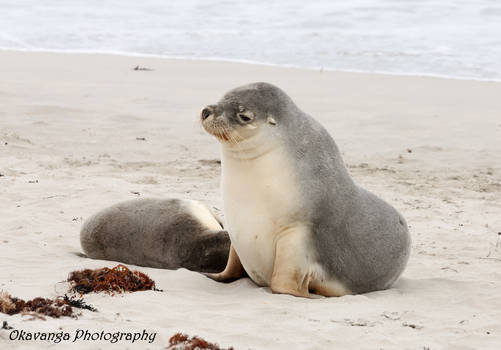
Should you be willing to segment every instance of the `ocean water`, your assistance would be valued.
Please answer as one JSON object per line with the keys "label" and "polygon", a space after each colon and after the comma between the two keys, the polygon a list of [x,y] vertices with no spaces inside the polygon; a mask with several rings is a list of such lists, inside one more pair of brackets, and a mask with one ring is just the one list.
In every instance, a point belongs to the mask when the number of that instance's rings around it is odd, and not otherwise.
{"label": "ocean water", "polygon": [[7,49],[100,52],[153,55],[180,58],[233,60],[322,69],[440,76],[501,81],[501,0],[244,0],[189,0],[177,1],[155,0],[0,0],[0,48]]}

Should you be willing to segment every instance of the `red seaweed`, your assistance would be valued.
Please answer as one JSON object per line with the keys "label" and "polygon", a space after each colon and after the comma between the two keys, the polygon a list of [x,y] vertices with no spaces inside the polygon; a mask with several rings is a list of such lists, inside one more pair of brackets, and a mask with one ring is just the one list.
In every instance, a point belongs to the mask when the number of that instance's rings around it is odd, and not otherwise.
{"label": "red seaweed", "polygon": [[57,318],[64,316],[71,317],[76,317],[75,313],[70,303],[62,297],[57,297],[56,299],[52,299],[37,297],[28,301],[14,297],[5,292],[0,292],[0,312],[10,315],[21,313],[35,313],[41,315]]}
{"label": "red seaweed", "polygon": [[178,350],[234,350],[233,347],[226,349],[221,348],[216,344],[210,343],[203,339],[199,337],[195,336],[191,338],[185,334],[179,333],[174,334],[169,340],[169,346],[165,349]]}
{"label": "red seaweed", "polygon": [[71,289],[69,290],[82,294],[86,294],[92,292],[105,292],[113,295],[114,293],[131,292],[147,290],[156,290],[154,281],[148,276],[142,272],[129,270],[126,266],[120,264],[111,269],[107,267],[93,270],[89,269],[71,272],[68,279],[70,283]]}

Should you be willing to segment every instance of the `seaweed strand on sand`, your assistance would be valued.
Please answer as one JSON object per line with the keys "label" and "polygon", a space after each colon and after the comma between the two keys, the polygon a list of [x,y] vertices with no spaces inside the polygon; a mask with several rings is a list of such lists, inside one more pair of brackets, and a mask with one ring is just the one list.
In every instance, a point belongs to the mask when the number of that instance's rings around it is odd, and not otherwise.
{"label": "seaweed strand on sand", "polygon": [[92,270],[88,269],[71,272],[68,278],[70,285],[70,290],[82,294],[86,294],[92,292],[106,292],[111,294],[115,293],[130,292],[149,290],[161,291],[155,288],[155,282],[148,276],[142,272],[129,270],[126,266],[120,264],[111,269],[106,267]]}
{"label": "seaweed strand on sand", "polygon": [[66,296],[53,299],[38,297],[28,301],[19,298],[13,297],[6,292],[2,291],[0,294],[0,312],[10,315],[21,313],[25,314],[30,313],[57,318],[64,316],[69,317],[76,317],[74,307],[93,311],[97,311],[93,307],[85,303],[82,299],[78,300],[73,299]]}
{"label": "seaweed strand on sand", "polygon": [[210,343],[205,340],[201,338],[196,336],[190,337],[188,335],[180,333],[176,333],[176,334],[172,336],[169,340],[169,345],[165,350],[234,350],[233,346],[227,349],[220,348],[217,344]]}

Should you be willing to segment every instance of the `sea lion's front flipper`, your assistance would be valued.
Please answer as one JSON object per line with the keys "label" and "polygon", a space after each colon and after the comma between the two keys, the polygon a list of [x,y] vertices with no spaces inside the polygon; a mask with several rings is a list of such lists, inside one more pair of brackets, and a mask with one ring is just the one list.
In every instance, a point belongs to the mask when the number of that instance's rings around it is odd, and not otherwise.
{"label": "sea lion's front flipper", "polygon": [[225,269],[219,273],[206,273],[205,275],[210,278],[216,281],[228,283],[243,277],[245,276],[245,271],[235,250],[233,244],[230,246],[230,251],[227,264]]}
{"label": "sea lion's front flipper", "polygon": [[307,236],[309,232],[308,228],[301,226],[292,227],[280,233],[276,241],[274,266],[271,281],[271,289],[273,293],[280,293],[303,297],[311,297],[309,290],[309,286],[311,279],[311,273],[309,270],[309,257],[306,253]]}

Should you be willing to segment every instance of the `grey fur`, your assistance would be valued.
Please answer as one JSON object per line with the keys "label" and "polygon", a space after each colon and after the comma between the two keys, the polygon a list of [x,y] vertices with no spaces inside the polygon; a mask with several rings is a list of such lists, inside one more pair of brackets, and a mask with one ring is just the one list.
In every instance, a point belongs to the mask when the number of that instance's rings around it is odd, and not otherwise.
{"label": "grey fur", "polygon": [[[410,237],[405,219],[390,205],[373,194],[355,184],[345,166],[340,153],[334,141],[327,131],[314,119],[300,110],[286,93],[269,83],[254,83],[231,90],[216,105],[208,106],[218,118],[213,122],[233,128],[245,125],[246,121],[237,115],[243,109],[252,112],[256,122],[267,128],[271,136],[278,138],[292,159],[299,181],[304,210],[290,220],[308,223],[312,230],[312,238],[319,257],[319,262],[330,275],[341,282],[354,293],[361,293],[389,288],[405,269],[410,253]],[[275,123],[269,123],[270,116]]]}
{"label": "grey fur", "polygon": [[85,221],[80,234],[81,245],[84,251],[90,258],[117,261],[142,266],[171,269],[184,268],[201,272],[216,272],[224,269],[229,254],[230,242],[228,234],[222,227],[217,231],[210,230],[186,210],[183,200],[175,199],[157,199],[147,198],[127,201],[119,203],[100,211]]}

